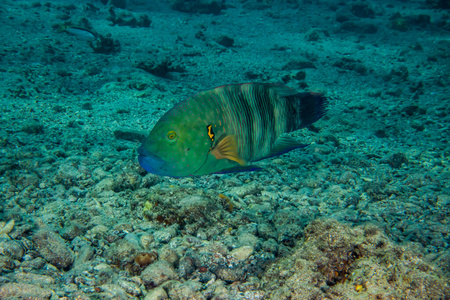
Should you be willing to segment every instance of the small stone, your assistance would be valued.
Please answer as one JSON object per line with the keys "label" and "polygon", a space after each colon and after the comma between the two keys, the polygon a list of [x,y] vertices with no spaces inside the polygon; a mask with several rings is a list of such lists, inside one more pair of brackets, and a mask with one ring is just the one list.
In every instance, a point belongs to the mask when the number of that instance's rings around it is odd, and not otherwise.
{"label": "small stone", "polygon": [[115,245],[111,246],[106,252],[106,257],[110,260],[116,264],[124,265],[124,264],[133,262],[134,259],[140,250],[138,244],[126,239],[123,239],[118,241]]}
{"label": "small stone", "polygon": [[355,178],[356,177],[354,173],[349,171],[344,172],[340,177],[339,180],[340,183],[345,184],[349,182],[350,180]]}
{"label": "small stone", "polygon": [[[0,256],[0,272],[2,272],[2,273],[6,270],[13,270],[15,267],[14,261],[12,258],[5,256]],[[2,299],[1,297],[0,299]]]}
{"label": "small stone", "polygon": [[449,205],[450,205],[450,196],[445,194],[442,194],[437,196],[437,203],[436,201],[437,206],[445,207]]}
{"label": "small stone", "polygon": [[109,264],[103,263],[102,263],[98,264],[98,265],[94,267],[94,270],[98,271],[100,273],[106,274],[111,272],[112,270],[111,266],[107,265]]}
{"label": "small stone", "polygon": [[186,256],[185,256],[180,259],[177,270],[179,275],[186,279],[194,272],[195,268],[195,266],[194,259],[190,257]]}
{"label": "small stone", "polygon": [[29,283],[33,284],[44,285],[54,284],[55,283],[55,279],[50,276],[44,275],[35,274],[31,273],[19,272],[14,274],[14,278],[19,282]]}
{"label": "small stone", "polygon": [[5,225],[3,221],[2,223],[4,224],[0,224],[1,225],[2,225],[0,229],[0,235],[5,234],[9,234],[13,229],[15,225],[15,223],[14,218],[7,223]]}
{"label": "small stone", "polygon": [[100,286],[100,290],[102,291],[99,298],[102,299],[129,299],[129,298],[125,291],[117,284],[104,284]]}
{"label": "small stone", "polygon": [[150,290],[149,292],[144,299],[145,300],[164,300],[169,299],[167,294],[165,290],[161,287],[157,287],[157,288]]}
{"label": "small stone", "polygon": [[273,239],[272,238],[268,240],[267,240],[262,243],[262,249],[267,252],[272,253],[277,253],[279,247],[277,242]]}
{"label": "small stone", "polygon": [[183,283],[179,282],[170,282],[170,285],[166,285],[170,299],[189,299],[202,300],[206,300],[206,298],[198,292],[202,289],[202,284],[198,282],[192,281],[188,281]]}
{"label": "small stone", "polygon": [[252,234],[248,233],[244,233],[240,235],[239,234],[238,239],[239,243],[242,245],[250,246],[254,248],[259,244],[259,238]]}
{"label": "small stone", "polygon": [[151,244],[154,240],[153,236],[148,234],[147,234],[140,236],[140,242],[141,246],[145,249],[149,249]]}
{"label": "small stone", "polygon": [[142,292],[138,285],[136,283],[129,281],[123,280],[119,280],[118,283],[121,288],[127,293],[131,295],[136,297],[142,294]]}
{"label": "small stone", "polygon": [[110,177],[102,180],[98,183],[96,185],[93,190],[97,193],[102,193],[102,192],[114,190],[118,185],[118,183],[114,180],[115,179]]}
{"label": "small stone", "polygon": [[178,280],[179,276],[175,272],[173,268],[169,262],[163,260],[159,260],[150,265],[142,272],[140,276],[146,286],[155,287],[168,280]]}
{"label": "small stone", "polygon": [[77,180],[77,179],[82,177],[82,175],[78,170],[78,169],[73,166],[69,164],[64,164],[59,167],[55,177],[55,182],[63,184],[63,185],[68,187],[72,187],[73,185]]}
{"label": "small stone", "polygon": [[329,154],[333,151],[332,150],[328,145],[321,145],[317,144],[315,145],[314,146],[314,152],[323,155]]}
{"label": "small stone", "polygon": [[88,234],[96,236],[98,236],[104,235],[108,232],[109,228],[103,225],[97,225],[88,231]]}
{"label": "small stone", "polygon": [[0,244],[0,254],[2,254],[6,256],[8,256],[14,259],[19,260],[21,259],[24,253],[24,249],[22,247],[17,241],[13,240],[7,240],[5,241],[1,241]]}
{"label": "small stone", "polygon": [[60,233],[63,238],[67,240],[71,240],[85,232],[85,229],[80,226],[80,225],[76,223],[73,223],[68,226],[63,228]]}
{"label": "small stone", "polygon": [[276,230],[275,230],[273,226],[267,223],[261,223],[257,228],[258,237],[259,236],[263,238],[263,239],[276,238],[277,236]]}
{"label": "small stone", "polygon": [[251,246],[243,246],[238,248],[237,248],[230,252],[229,255],[240,261],[243,261],[247,259],[253,254],[254,250],[255,249]]}
{"label": "small stone", "polygon": [[64,239],[63,239],[56,233],[52,231],[45,229],[40,229],[33,237],[33,242],[35,243],[37,251],[39,252],[46,261],[54,265],[59,268],[66,268],[72,264],[74,259],[74,256],[72,252],[65,243]]}
{"label": "small stone", "polygon": [[79,266],[85,263],[91,259],[94,254],[94,250],[91,246],[86,244],[81,247],[77,254],[74,265],[77,266]]}
{"label": "small stone", "polygon": [[172,238],[176,236],[176,227],[174,226],[178,226],[176,223],[175,225],[170,227],[164,228],[155,232],[154,233],[154,237],[158,242],[163,243],[168,243]]}
{"label": "small stone", "polygon": [[222,267],[224,268],[220,268],[216,269],[214,273],[216,274],[218,278],[227,281],[232,282],[240,280],[244,278],[245,274],[244,269],[242,268],[230,268]]}
{"label": "small stone", "polygon": [[22,262],[21,267],[22,268],[26,269],[26,268],[30,269],[34,269],[36,270],[40,269],[46,264],[45,260],[39,257],[36,258],[31,260],[30,260]]}
{"label": "small stone", "polygon": [[230,193],[230,194],[234,194],[240,197],[244,197],[248,195],[253,195],[261,191],[261,188],[259,187],[255,184],[247,184],[249,185],[245,185],[233,188],[232,189]]}
{"label": "small stone", "polygon": [[178,256],[176,252],[172,249],[167,248],[163,248],[160,252],[159,257],[160,259],[165,260],[172,264],[172,265],[176,263],[178,260]]}
{"label": "small stone", "polygon": [[50,298],[54,292],[53,290],[46,288],[42,288],[37,285],[32,284],[20,283],[7,283],[0,286],[0,299],[50,299]]}

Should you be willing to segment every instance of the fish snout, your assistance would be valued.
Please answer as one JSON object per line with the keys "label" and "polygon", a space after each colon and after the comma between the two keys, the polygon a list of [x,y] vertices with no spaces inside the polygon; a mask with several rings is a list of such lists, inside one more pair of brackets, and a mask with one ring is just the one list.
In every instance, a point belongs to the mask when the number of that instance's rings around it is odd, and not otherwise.
{"label": "fish snout", "polygon": [[148,151],[144,146],[140,146],[138,150],[139,155],[138,158],[139,163],[141,167],[145,169],[147,172],[155,174],[162,175],[163,171],[162,170],[163,166],[166,164],[165,161],[160,158],[154,154]]}

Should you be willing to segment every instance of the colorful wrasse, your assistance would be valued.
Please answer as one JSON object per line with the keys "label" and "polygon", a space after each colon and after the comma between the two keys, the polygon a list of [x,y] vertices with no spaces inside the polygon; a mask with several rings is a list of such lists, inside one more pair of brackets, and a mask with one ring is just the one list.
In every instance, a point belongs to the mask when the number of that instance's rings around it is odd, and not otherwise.
{"label": "colorful wrasse", "polygon": [[192,98],[179,102],[159,120],[139,149],[139,163],[148,172],[160,175],[179,177],[255,170],[259,168],[248,163],[285,153],[306,146],[283,134],[305,127],[316,121],[325,114],[327,99],[318,94],[300,93],[283,85],[254,83],[224,85],[214,89],[202,92]]}

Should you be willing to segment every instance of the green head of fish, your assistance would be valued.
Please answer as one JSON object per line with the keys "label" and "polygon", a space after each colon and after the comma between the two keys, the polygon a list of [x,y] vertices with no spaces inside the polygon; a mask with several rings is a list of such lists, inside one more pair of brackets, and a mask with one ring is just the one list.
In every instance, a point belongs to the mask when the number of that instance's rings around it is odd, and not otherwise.
{"label": "green head of fish", "polygon": [[211,140],[208,134],[205,121],[200,119],[198,113],[194,110],[187,110],[188,103],[184,102],[174,107],[159,120],[147,138],[139,149],[139,163],[145,170],[151,173],[164,176],[181,177],[193,175],[204,165],[208,157],[211,145]]}

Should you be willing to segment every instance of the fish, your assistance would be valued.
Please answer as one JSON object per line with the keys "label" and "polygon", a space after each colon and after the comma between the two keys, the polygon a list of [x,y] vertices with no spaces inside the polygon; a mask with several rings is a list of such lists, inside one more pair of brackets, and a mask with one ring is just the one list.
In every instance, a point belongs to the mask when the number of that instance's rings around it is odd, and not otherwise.
{"label": "fish", "polygon": [[66,32],[70,34],[86,40],[92,40],[97,39],[98,35],[92,31],[88,29],[82,27],[65,25],[61,25],[58,30],[60,32]]}
{"label": "fish", "polygon": [[308,146],[299,142],[286,134],[308,126],[320,119],[326,113],[328,101],[322,94],[309,92],[300,92],[284,85],[269,83],[244,83],[224,85],[202,92],[178,103],[160,118],[138,149],[138,161],[141,167],[150,173],[177,178],[192,176],[261,170],[260,167],[251,163],[286,153],[292,150]]}

